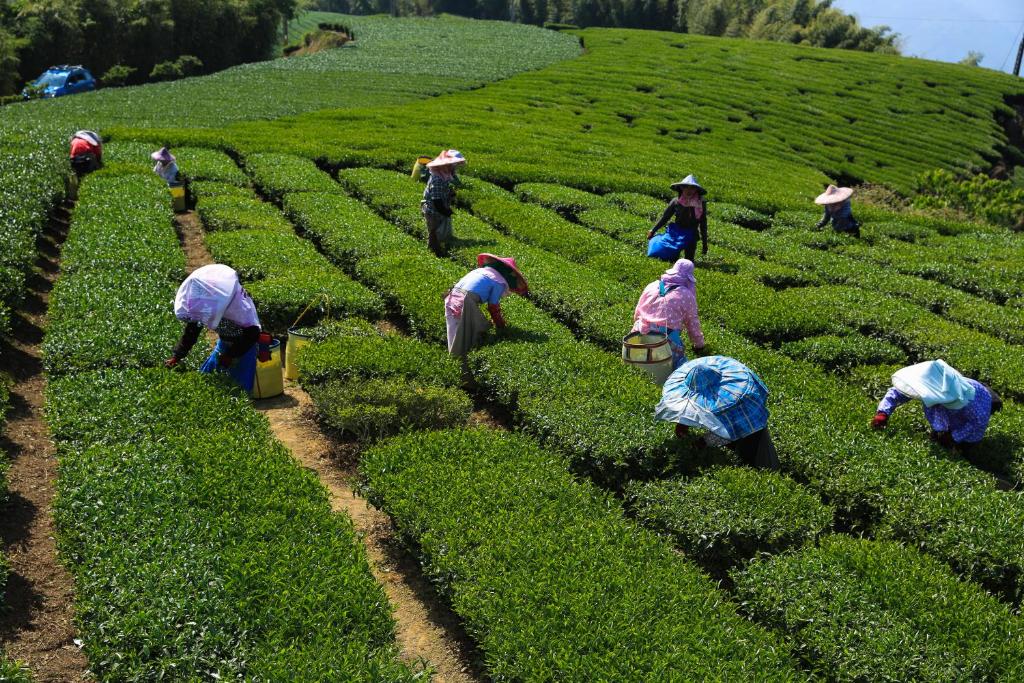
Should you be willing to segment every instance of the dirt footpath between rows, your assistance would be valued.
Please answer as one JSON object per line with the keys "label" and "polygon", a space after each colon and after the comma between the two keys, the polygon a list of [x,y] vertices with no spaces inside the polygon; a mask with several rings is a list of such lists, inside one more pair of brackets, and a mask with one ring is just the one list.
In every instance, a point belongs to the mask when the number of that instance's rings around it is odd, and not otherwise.
{"label": "dirt footpath between rows", "polygon": [[[276,437],[289,449],[299,464],[315,473],[328,492],[333,511],[349,515],[364,545],[372,574],[384,588],[393,609],[396,622],[396,641],[403,661],[412,663],[426,661],[434,672],[433,680],[439,683],[470,683],[487,679],[471,640],[464,634],[457,616],[449,610],[424,577],[416,561],[399,543],[389,517],[356,494],[353,485],[358,459],[358,446],[338,444],[329,440],[311,418],[313,410],[310,398],[297,384],[286,380],[284,395],[254,402],[254,407],[266,416]],[[176,224],[189,271],[214,262],[203,241],[202,225],[192,212],[176,216]]]}
{"label": "dirt footpath between rows", "polygon": [[38,272],[30,279],[27,299],[13,317],[13,333],[3,350],[4,368],[14,382],[11,392],[12,405],[0,444],[12,464],[8,474],[10,499],[0,513],[0,539],[11,569],[4,601],[8,609],[0,611],[0,644],[8,656],[27,664],[36,683],[65,683],[89,680],[86,658],[74,641],[77,636],[73,621],[74,587],[71,576],[58,560],[52,511],[58,462],[43,415],[45,383],[41,360],[41,345],[47,320],[48,295],[58,274],[60,249],[68,228],[68,206],[59,210],[39,244]]}

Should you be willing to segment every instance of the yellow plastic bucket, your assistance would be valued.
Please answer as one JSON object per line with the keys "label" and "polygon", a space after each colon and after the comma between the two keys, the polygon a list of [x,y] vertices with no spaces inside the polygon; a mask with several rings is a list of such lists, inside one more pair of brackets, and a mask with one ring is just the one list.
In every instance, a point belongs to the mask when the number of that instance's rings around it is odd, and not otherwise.
{"label": "yellow plastic bucket", "polygon": [[623,339],[622,350],[622,359],[627,364],[639,368],[649,375],[656,384],[663,385],[673,370],[672,351],[665,333],[653,333],[643,334],[639,332],[632,332]]}
{"label": "yellow plastic bucket", "polygon": [[285,358],[285,368],[284,375],[287,379],[292,380],[298,379],[298,368],[295,361],[299,350],[311,343],[311,336],[296,332],[296,328],[289,328],[287,346]]}
{"label": "yellow plastic bucket", "polygon": [[283,393],[282,362],[280,341],[275,339],[270,344],[271,359],[265,362],[257,361],[256,374],[252,394],[252,398],[261,399],[273,397]]}
{"label": "yellow plastic bucket", "polygon": [[432,157],[426,156],[419,156],[413,166],[410,176],[413,180],[419,180],[423,178],[426,166],[432,159]]}
{"label": "yellow plastic bucket", "polygon": [[186,203],[186,198],[185,187],[182,185],[177,185],[175,186],[170,186],[169,188],[172,199],[172,207],[174,212],[179,213],[185,212],[187,210]]}

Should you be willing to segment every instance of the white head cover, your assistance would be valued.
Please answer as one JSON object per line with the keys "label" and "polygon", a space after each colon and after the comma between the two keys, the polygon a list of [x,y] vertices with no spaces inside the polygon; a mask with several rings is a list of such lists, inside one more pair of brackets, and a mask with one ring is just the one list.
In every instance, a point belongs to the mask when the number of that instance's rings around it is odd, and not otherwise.
{"label": "white head cover", "polygon": [[906,395],[920,400],[928,407],[940,405],[952,410],[958,410],[966,406],[974,399],[975,388],[963,375],[940,359],[920,363],[903,368],[892,375],[892,384],[897,390]]}
{"label": "white head cover", "polygon": [[79,130],[71,138],[80,138],[86,141],[90,144],[97,147],[101,145],[101,141],[99,135],[92,131],[86,130]]}
{"label": "white head cover", "polygon": [[183,321],[199,322],[209,329],[216,329],[224,318],[242,327],[258,326],[259,322],[255,307],[251,298],[241,286],[236,272],[228,266],[220,264],[212,264],[197,269],[188,276],[179,287],[175,296],[174,309],[176,317]]}

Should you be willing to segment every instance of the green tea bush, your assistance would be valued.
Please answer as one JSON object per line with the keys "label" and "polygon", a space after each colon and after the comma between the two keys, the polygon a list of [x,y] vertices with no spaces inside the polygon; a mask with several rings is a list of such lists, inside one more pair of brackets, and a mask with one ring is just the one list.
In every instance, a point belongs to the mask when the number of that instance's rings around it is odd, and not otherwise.
{"label": "green tea bush", "polygon": [[199,181],[213,181],[226,183],[238,186],[248,186],[248,178],[229,156],[222,151],[197,147],[181,147],[172,149],[182,173],[190,182]]}
{"label": "green tea bush", "polygon": [[341,435],[363,440],[378,439],[404,431],[458,427],[467,423],[472,407],[472,402],[468,395],[459,389],[419,384],[400,378],[330,381],[309,386],[310,396],[316,408],[318,420],[327,428]]}
{"label": "green tea bush", "polygon": [[654,221],[649,221],[642,217],[612,206],[602,206],[595,208],[587,209],[580,212],[577,217],[582,225],[620,240],[628,244],[646,248],[646,233],[654,225]]}
{"label": "green tea bush", "polygon": [[51,293],[48,324],[42,348],[43,366],[52,375],[105,367],[141,367],[158,365],[168,356],[181,333],[181,325],[173,315],[173,302],[176,285],[162,276],[121,270],[84,270],[61,275]]}
{"label": "green tea bush", "polygon": [[645,194],[634,192],[614,192],[604,195],[607,204],[637,216],[647,221],[652,227],[663,213],[668,203],[668,199],[658,199]]}
{"label": "green tea bush", "polygon": [[196,209],[205,229],[211,231],[248,230],[261,230],[276,231],[289,234],[293,232],[292,227],[276,207],[260,200],[248,191],[247,196],[224,194],[208,197],[201,197],[197,203]]}
{"label": "green tea bush", "polygon": [[668,480],[632,485],[627,489],[627,504],[637,519],[646,527],[665,534],[689,557],[716,576],[763,553],[773,554],[814,542],[832,527],[833,511],[805,488],[782,475],[745,468],[714,468],[700,477],[684,480]]}
{"label": "green tea bush", "polygon": [[8,683],[32,683],[32,679],[31,674],[27,668],[19,663],[11,660],[0,654],[0,679]]}
{"label": "green tea bush", "polygon": [[246,284],[246,289],[254,299],[263,328],[277,335],[284,335],[305,311],[305,315],[300,319],[307,324],[313,324],[322,319],[352,315],[370,318],[377,318],[383,315],[384,307],[381,298],[362,285],[353,281],[336,269],[320,270],[311,268],[295,270]]}
{"label": "green tea bush", "polygon": [[570,477],[559,457],[541,449],[524,436],[483,430],[406,434],[367,451],[360,464],[370,499],[393,517],[399,532],[420,555],[427,575],[438,585],[483,653],[488,675],[495,680],[615,680],[678,677],[695,680],[707,678],[798,680],[803,678],[770,635],[736,616],[732,607],[705,576],[652,535],[625,521],[619,504],[608,495]]}
{"label": "green tea bush", "polygon": [[969,179],[960,179],[950,171],[939,169],[919,175],[913,205],[918,208],[949,208],[961,210],[988,222],[1024,231],[1024,188],[1017,187],[1009,181],[996,180],[984,175],[976,175]]}
{"label": "green tea bush", "polygon": [[173,227],[170,200],[165,183],[154,175],[131,174],[118,176],[89,176],[83,181],[73,219],[73,229],[62,251],[62,269],[64,273],[86,270],[118,270],[160,275],[169,280],[181,280],[185,274],[185,259]]}
{"label": "green tea bush", "polygon": [[243,281],[257,280],[293,271],[310,269],[328,271],[336,271],[313,245],[291,233],[256,230],[236,230],[228,232],[213,232],[205,235],[205,243],[216,261],[230,266],[236,270]]}
{"label": "green tea bush", "polygon": [[297,193],[285,195],[283,202],[284,209],[290,220],[311,239],[336,263],[349,269],[359,260],[385,253],[393,254],[405,251],[422,251],[423,243],[397,230],[360,201],[344,195],[320,193]]}
{"label": "green tea bush", "polygon": [[745,609],[756,621],[784,633],[794,655],[807,664],[814,675],[833,680],[1017,680],[1024,672],[1024,630],[1018,617],[978,587],[958,580],[941,564],[901,545],[834,536],[822,539],[819,547],[807,547],[795,552],[753,561],[746,569],[735,574],[737,592]]}
{"label": "green tea bush", "polygon": [[577,215],[585,210],[598,208],[606,206],[606,201],[598,195],[557,184],[547,183],[521,183],[515,187],[515,192],[518,198],[524,202],[534,203],[556,211],[563,216],[569,217]]}
{"label": "green tea bush", "polygon": [[245,156],[244,167],[258,189],[266,196],[275,201],[279,201],[284,194],[294,192],[339,192],[340,188],[328,174],[322,171],[310,160],[290,155],[273,153],[261,153]]}
{"label": "green tea bush", "polygon": [[248,398],[222,378],[158,369],[77,375],[52,382],[48,390],[48,418],[62,460],[55,514],[62,552],[75,580],[78,624],[91,669],[101,680],[131,680],[223,678],[282,680],[295,676],[303,680],[412,681],[416,676],[396,659],[394,624],[383,589],[371,576],[362,546],[348,518],[332,513],[324,490],[314,475],[297,466],[289,452],[274,439],[267,422],[251,408]]}
{"label": "green tea bush", "polygon": [[192,181],[189,185],[190,192],[197,198],[197,210],[199,205],[205,200],[223,197],[255,198],[255,194],[248,186],[244,187],[228,183],[216,181]]}
{"label": "green tea bush", "polygon": [[898,347],[883,341],[858,335],[839,336],[826,335],[783,344],[780,349],[788,355],[815,363],[830,371],[845,371],[860,365],[897,364],[905,363],[907,357]]}
{"label": "green tea bush", "polygon": [[709,206],[709,213],[713,211],[718,219],[727,222],[752,230],[765,230],[772,226],[772,217],[748,207],[725,203],[717,203]]}
{"label": "green tea bush", "polygon": [[395,334],[382,334],[370,326],[350,326],[347,320],[342,327],[328,325],[322,339],[303,349],[298,359],[300,380],[304,386],[339,380],[385,378],[399,377],[415,382],[443,387],[457,387],[461,383],[459,365],[443,347]]}

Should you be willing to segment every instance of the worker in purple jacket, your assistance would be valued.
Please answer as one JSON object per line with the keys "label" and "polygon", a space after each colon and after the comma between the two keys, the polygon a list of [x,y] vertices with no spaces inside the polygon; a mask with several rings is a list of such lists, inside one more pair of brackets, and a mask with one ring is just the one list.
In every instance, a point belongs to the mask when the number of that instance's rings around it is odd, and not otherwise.
{"label": "worker in purple jacket", "polygon": [[872,428],[883,429],[894,409],[913,399],[919,399],[924,405],[925,416],[932,428],[932,438],[945,447],[966,450],[982,440],[992,415],[1002,409],[1002,400],[993,390],[978,381],[965,377],[942,360],[922,362],[902,369],[892,375],[893,385],[883,398],[871,423]]}

